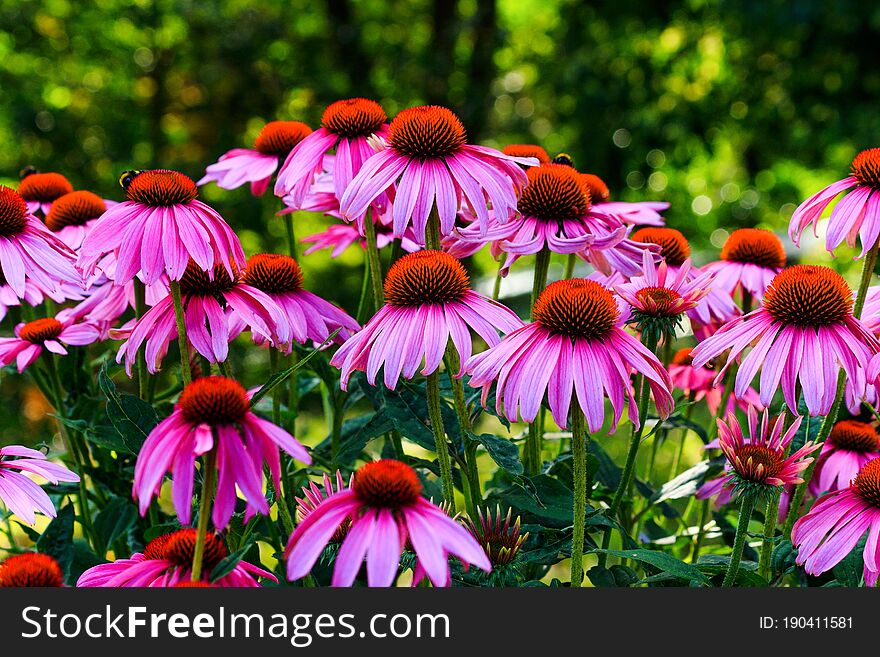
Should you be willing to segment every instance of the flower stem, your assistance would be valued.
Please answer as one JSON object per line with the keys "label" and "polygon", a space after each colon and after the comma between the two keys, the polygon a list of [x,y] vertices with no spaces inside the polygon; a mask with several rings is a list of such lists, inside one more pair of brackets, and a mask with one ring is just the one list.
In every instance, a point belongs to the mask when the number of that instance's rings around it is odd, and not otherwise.
{"label": "flower stem", "polygon": [[188,385],[192,379],[188,342],[186,330],[185,319],[180,287],[178,281],[173,280],[169,283],[174,307],[181,364],[181,375],[184,387]]}
{"label": "flower stem", "polygon": [[572,253],[567,256],[566,263],[563,276],[563,279],[567,280],[572,278],[577,260],[577,254]]}
{"label": "flower stem", "polygon": [[214,491],[214,482],[216,471],[216,453],[213,448],[205,456],[203,460],[204,469],[196,541],[193,558],[191,581],[201,581],[203,558],[210,513],[211,503]]}
{"label": "flower stem", "polygon": [[[136,359],[139,397],[143,400],[148,400],[149,395],[148,374],[146,366],[145,351],[144,344],[138,350]],[[136,277],[133,280],[135,304],[135,311],[136,319],[140,319],[146,311],[145,290],[145,284]]]}
{"label": "flower stem", "polygon": [[448,342],[445,357],[446,370],[450,378],[453,394],[453,403],[458,420],[459,428],[464,446],[464,456],[466,469],[465,473],[469,490],[467,510],[475,518],[477,507],[482,504],[483,500],[476,460],[477,443],[470,438],[472,428],[462,380],[454,375],[460,370],[460,357],[452,344]]}
{"label": "flower stem", "polygon": [[[524,446],[523,459],[525,470],[528,475],[533,476],[539,474],[542,464],[542,451],[543,433],[537,421],[529,423],[526,442]],[[537,253],[534,268],[534,277],[530,305],[530,317],[534,318],[534,307],[537,299],[546,286],[551,254],[548,249],[544,248]]]}
{"label": "flower stem", "polygon": [[[277,389],[272,393],[272,418],[273,424],[280,425],[281,420],[280,405],[281,401]],[[270,373],[270,377],[274,376],[278,371],[278,364],[279,356],[278,351],[273,348],[269,348]]]}
{"label": "flower stem", "polygon": [[498,269],[495,276],[493,288],[492,299],[496,301],[500,298],[501,284],[503,279],[502,272],[504,265],[504,256],[500,256],[498,264]]}
{"label": "flower stem", "polygon": [[293,214],[283,218],[287,237],[290,257],[296,260],[297,256],[296,242],[295,237],[293,223]]}
{"label": "flower stem", "polygon": [[444,499],[450,507],[451,514],[455,512],[455,499],[451,465],[441,410],[441,403],[439,383],[439,375],[436,371],[427,376],[427,400],[428,414],[435,440],[436,450],[440,470],[442,490]]}
{"label": "flower stem", "polygon": [[586,456],[586,443],[588,439],[584,426],[585,418],[579,406],[575,405],[572,410],[571,417],[574,492],[573,490],[573,527],[571,565],[571,587],[580,587],[583,580],[583,558],[585,509],[587,494]]}
{"label": "flower stem", "polygon": [[551,258],[551,252],[546,248],[544,248],[537,253],[534,268],[534,275],[533,286],[530,304],[530,317],[534,318],[534,307],[537,299],[546,286]]}
{"label": "flower stem", "polygon": [[730,558],[729,566],[721,587],[731,587],[735,582],[747,536],[749,524],[754,507],[755,499],[753,495],[743,495],[741,502],[741,509],[732,551]]}
{"label": "flower stem", "polygon": [[366,256],[370,274],[370,283],[375,310],[381,308],[384,302],[383,279],[382,268],[378,248],[375,226],[370,212],[368,211],[363,223],[365,236],[365,242]]}
{"label": "flower stem", "polygon": [[765,518],[763,532],[763,539],[759,561],[759,567],[758,572],[761,577],[769,580],[771,573],[771,559],[780,500],[779,495],[773,495],[768,499],[765,511]]}

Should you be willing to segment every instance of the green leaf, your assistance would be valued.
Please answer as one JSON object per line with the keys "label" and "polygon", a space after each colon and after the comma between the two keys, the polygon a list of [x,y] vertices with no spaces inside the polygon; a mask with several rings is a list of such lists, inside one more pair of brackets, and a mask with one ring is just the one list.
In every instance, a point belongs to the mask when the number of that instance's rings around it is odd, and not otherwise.
{"label": "green leaf", "polygon": [[833,569],[833,573],[838,583],[842,586],[855,588],[860,586],[862,580],[864,568],[863,553],[867,538],[867,533],[859,541],[852,551],[838,564]]}
{"label": "green leaf", "polygon": [[710,466],[709,460],[704,460],[685,471],[663,485],[649,498],[648,503],[653,504],[672,499],[679,499],[692,496],[696,493],[699,484],[703,479]]}
{"label": "green leaf", "polygon": [[212,570],[209,577],[210,583],[215,583],[224,577],[230,574],[241,561],[252,547],[254,543],[248,542],[245,546],[230,554],[218,563]]}
{"label": "green leaf", "polygon": [[96,538],[99,542],[96,547],[101,554],[105,553],[115,541],[127,533],[129,528],[133,526],[137,518],[137,510],[134,504],[126,498],[117,497],[112,500],[98,513],[93,522]]}
{"label": "green leaf", "polygon": [[254,406],[261,399],[293,374],[304,366],[318,354],[322,348],[331,342],[334,337],[338,334],[341,328],[336,328],[322,343],[291,367],[276,373],[270,377],[268,381],[260,388],[255,392],[251,399],[251,406]]}
{"label": "green leaf", "polygon": [[615,557],[634,560],[654,567],[664,572],[683,580],[697,582],[706,586],[711,586],[710,580],[697,568],[663,552],[641,549],[617,550],[607,550],[597,549],[590,552],[597,553],[604,553]]}
{"label": "green leaf", "polygon": [[[730,555],[707,554],[702,556],[695,565],[702,572],[720,582],[728,569],[730,561]],[[757,573],[758,564],[752,561],[741,561],[734,584],[740,587],[760,588],[768,586],[768,582]]]}
{"label": "green leaf", "polygon": [[153,406],[135,396],[124,393],[119,393],[115,384],[107,373],[107,366],[105,362],[98,374],[98,385],[107,398],[107,416],[121,438],[123,449],[133,454],[137,454],[150,432],[159,423],[159,418]]}
{"label": "green leaf", "polygon": [[54,557],[59,564],[66,577],[69,574],[73,557],[74,510],[72,504],[68,504],[60,509],[56,517],[48,525],[36,543],[36,547],[39,552]]}
{"label": "green leaf", "polygon": [[519,451],[515,444],[508,439],[491,434],[478,434],[470,433],[469,437],[483,445],[489,455],[496,464],[511,474],[516,475],[521,475],[524,470],[519,457]]}

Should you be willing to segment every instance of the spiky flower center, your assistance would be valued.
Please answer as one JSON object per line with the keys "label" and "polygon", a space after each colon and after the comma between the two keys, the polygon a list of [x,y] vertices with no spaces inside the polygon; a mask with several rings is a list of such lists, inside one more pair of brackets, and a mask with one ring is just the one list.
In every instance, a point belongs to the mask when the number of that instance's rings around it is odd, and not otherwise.
{"label": "spiky flower center", "polygon": [[19,183],[18,192],[26,201],[51,202],[60,197],[73,191],[71,183],[61,174],[49,172],[47,173],[31,173],[23,178]]}
{"label": "spiky flower center", "polygon": [[525,216],[531,216],[547,222],[571,220],[584,215],[589,211],[591,204],[591,197],[588,189],[583,183],[578,173],[570,167],[558,164],[543,164],[536,167],[531,167],[525,171],[529,182],[523,190],[518,203],[518,210]]}
{"label": "spiky flower center", "polygon": [[852,482],[852,487],[863,500],[874,507],[880,507],[880,458],[874,458],[863,466]]}
{"label": "spiky flower center", "polygon": [[880,443],[880,437],[874,427],[870,424],[854,420],[841,420],[834,425],[828,439],[834,446],[840,449],[858,453],[874,452],[878,450],[878,443]]}
{"label": "spiky flower center", "polygon": [[609,201],[611,197],[609,187],[598,175],[587,173],[581,174],[582,183],[587,186],[591,198],[594,203],[604,203]]}
{"label": "spiky flower center", "polygon": [[445,252],[430,250],[422,250],[403,256],[389,269],[384,286],[384,292],[387,303],[397,306],[416,306],[426,304],[443,304],[459,301],[469,289],[469,278],[467,272],[457,259]]}
{"label": "spiky flower center", "polygon": [[[163,546],[162,557],[177,566],[184,568],[191,568],[197,539],[197,529],[184,529],[169,534]],[[203,557],[203,572],[209,574],[214,567],[228,555],[228,550],[222,539],[216,534],[209,532],[206,536]]]}
{"label": "spiky flower center", "polygon": [[692,352],[692,348],[682,348],[675,353],[672,360],[672,364],[685,366],[686,365],[692,365],[693,359]]}
{"label": "spiky flower center", "polygon": [[478,507],[479,523],[468,517],[464,522],[467,528],[482,547],[493,565],[503,565],[508,564],[514,560],[522,545],[528,537],[529,533],[521,533],[521,522],[519,516],[512,523],[512,510],[508,509],[506,516],[502,516],[500,507],[496,507],[495,514],[488,508],[484,511]]}
{"label": "spiky flower center", "polygon": [[125,179],[125,193],[128,200],[152,207],[166,207],[189,203],[197,198],[198,192],[195,182],[185,175],[176,171],[159,169],[140,172]]}
{"label": "spiky flower center", "polygon": [[58,338],[63,329],[63,325],[57,320],[53,318],[42,318],[24,324],[19,330],[19,338],[35,344],[41,344],[48,340],[52,340]]}
{"label": "spiky flower center", "polygon": [[184,418],[188,422],[194,424],[206,424],[214,426],[241,424],[249,411],[250,402],[245,389],[235,380],[220,376],[210,376],[194,380],[184,389],[180,397],[178,404]]}
{"label": "spiky flower center", "polygon": [[247,267],[242,273],[242,281],[246,284],[270,294],[277,294],[296,291],[302,289],[303,277],[301,270],[298,264],[292,257],[279,254],[258,254],[251,257],[248,261]]}
{"label": "spiky flower center", "polygon": [[755,483],[764,483],[768,478],[776,476],[782,469],[784,461],[784,453],[780,450],[773,450],[763,445],[751,444],[745,444],[735,450],[735,459],[732,465],[737,474],[744,480]]}
{"label": "spiky flower center", "polygon": [[61,587],[65,584],[62,570],[57,561],[49,555],[34,553],[27,553],[9,557],[0,566],[0,588],[47,587]]}
{"label": "spiky flower center", "polygon": [[768,230],[750,228],[736,229],[729,235],[722,249],[720,256],[722,260],[756,265],[770,269],[780,269],[786,265],[786,255],[782,242],[774,233]]}
{"label": "spiky flower center", "polygon": [[255,150],[266,155],[285,156],[298,144],[312,132],[311,128],[304,123],[297,121],[273,121],[268,123],[263,127],[255,140],[254,145]]}
{"label": "spiky flower center", "polygon": [[688,241],[681,232],[675,229],[664,227],[648,227],[636,231],[631,235],[634,241],[642,243],[660,245],[661,255],[669,266],[679,267],[690,257],[690,249]]}
{"label": "spiky flower center", "polygon": [[415,504],[419,499],[422,487],[415,470],[408,465],[392,459],[385,459],[365,464],[354,474],[353,490],[358,500],[369,507],[377,508],[400,509]]}
{"label": "spiky flower center", "polygon": [[854,159],[851,166],[852,173],[857,179],[859,184],[871,187],[875,189],[880,189],[880,148],[872,148],[860,152]]}
{"label": "spiky flower center", "polygon": [[375,101],[363,98],[350,98],[337,101],[328,106],[323,113],[321,122],[323,127],[330,132],[345,138],[366,137],[376,133],[388,119],[382,107]]}
{"label": "spiky flower center", "polygon": [[598,283],[587,279],[572,279],[554,282],[543,291],[535,303],[533,315],[535,322],[552,333],[568,336],[572,338],[600,339],[608,335],[614,327],[619,317],[619,311],[610,291]]}
{"label": "spiky flower center", "polygon": [[522,158],[527,157],[533,157],[537,159],[540,164],[545,164],[550,162],[550,158],[545,149],[540,146],[532,144],[511,144],[504,147],[502,151],[505,155]]}
{"label": "spiky flower center", "polygon": [[153,560],[164,559],[166,545],[173,534],[169,533],[170,534],[163,534],[151,540],[144,548],[143,555],[146,559]]}
{"label": "spiky flower center", "polygon": [[390,124],[388,142],[394,150],[404,155],[422,160],[445,158],[454,155],[468,141],[465,128],[457,116],[449,109],[439,106],[420,106],[401,111]]}
{"label": "spiky flower center", "polygon": [[19,234],[24,230],[27,224],[27,206],[25,201],[21,195],[10,188],[0,185],[0,236],[9,237]]}
{"label": "spiky flower center", "polygon": [[208,272],[201,268],[191,259],[179,283],[182,295],[187,296],[211,296],[222,299],[223,294],[233,289],[237,281],[232,278],[226,268],[221,265],[215,265],[212,272],[214,278],[210,277]]}
{"label": "spiky flower center", "polygon": [[54,202],[45,220],[46,225],[51,231],[57,232],[68,226],[79,226],[99,217],[106,211],[106,205],[103,199],[94,193],[85,190],[72,192],[61,197]]}
{"label": "spiky flower center", "polygon": [[682,297],[675,291],[664,287],[646,287],[637,291],[636,296],[644,305],[638,310],[643,314],[659,317],[676,316],[681,313],[672,311],[676,304]]}
{"label": "spiky flower center", "polygon": [[852,314],[853,302],[852,293],[843,278],[833,270],[827,267],[812,265],[797,265],[785,269],[774,277],[765,294],[764,307],[773,318],[783,324],[810,327],[818,327],[841,323]]}

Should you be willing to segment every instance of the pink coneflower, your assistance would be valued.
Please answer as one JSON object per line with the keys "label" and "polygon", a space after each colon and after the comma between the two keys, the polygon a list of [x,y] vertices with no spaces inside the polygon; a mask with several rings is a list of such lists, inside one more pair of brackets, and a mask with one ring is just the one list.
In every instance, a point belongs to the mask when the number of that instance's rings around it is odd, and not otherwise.
{"label": "pink coneflower", "polygon": [[180,522],[187,525],[190,521],[195,461],[198,457],[214,451],[218,481],[212,516],[213,525],[220,530],[226,527],[234,511],[237,486],[247,501],[247,518],[256,513],[268,514],[268,506],[263,491],[263,466],[267,465],[274,481],[275,490],[279,490],[280,466],[279,447],[302,463],[310,464],[311,460],[305,448],[285,430],[255,415],[250,409],[249,395],[238,382],[224,377],[212,376],[195,380],[184,389],[171,415],[152,430],[140,451],[135,468],[133,495],[138,502],[141,515],[145,514],[152,498],[158,495],[165,472],[172,472],[172,498]]}
{"label": "pink coneflower", "polygon": [[864,465],[848,487],[823,495],[806,514],[795,523],[792,530],[792,543],[798,549],[797,564],[805,566],[806,573],[818,575],[831,569],[839,563],[854,549],[861,538],[868,532],[868,536],[863,553],[865,586],[872,587],[876,585],[880,568],[877,557],[880,540],[880,458],[875,458]]}
{"label": "pink coneflower", "polygon": [[382,107],[374,101],[363,98],[350,98],[333,102],[324,110],[320,127],[294,148],[287,157],[279,172],[275,186],[275,195],[289,198],[287,203],[293,207],[301,207],[316,177],[323,171],[325,155],[331,151],[335,153],[332,175],[334,195],[341,200],[347,187],[366,161],[376,153],[368,140],[373,136],[384,138],[388,135],[387,117]]}
{"label": "pink coneflower", "polygon": [[[156,538],[149,542],[141,553],[135,553],[129,558],[95,566],[82,573],[77,582],[77,587],[125,588],[130,587],[175,587],[191,581],[192,564],[196,541],[196,529],[182,529]],[[277,578],[270,572],[244,561],[240,561],[231,572],[216,581],[214,585],[220,587],[259,587],[258,577],[277,583]],[[203,579],[196,584],[204,585],[215,566],[228,556],[228,549],[219,534],[207,533],[203,557]]]}
{"label": "pink coneflower", "polygon": [[880,148],[872,148],[859,153],[851,163],[851,175],[828,186],[807,199],[794,212],[789,223],[789,235],[797,246],[803,231],[812,224],[817,235],[818,221],[824,210],[840,193],[852,189],[844,198],[837,203],[830,217],[825,237],[826,249],[832,253],[845,239],[849,246],[854,247],[858,237],[862,246],[861,257],[877,243],[880,232],[880,194],[875,193],[880,189]]}
{"label": "pink coneflower", "polygon": [[413,378],[423,361],[422,375],[429,375],[438,370],[450,337],[462,363],[470,357],[472,350],[471,328],[491,346],[499,343],[498,330],[505,333],[522,326],[521,320],[506,307],[471,290],[467,273],[461,263],[449,254],[440,251],[424,250],[403,256],[389,269],[384,286],[385,304],[361,330],[345,342],[330,362],[341,370],[341,386],[345,390],[352,371],[366,371],[368,382],[374,386],[379,370],[384,367],[384,385],[394,390],[401,375],[408,379]]}
{"label": "pink coneflower", "polygon": [[866,463],[880,456],[880,437],[873,425],[855,420],[841,420],[834,425],[819,454],[816,472],[810,483],[811,492],[816,495],[848,487]]}
{"label": "pink coneflower", "polygon": [[[303,288],[303,276],[300,267],[292,257],[276,254],[259,254],[251,257],[241,276],[242,283],[264,293],[281,309],[290,328],[289,338],[302,345],[310,340],[318,344],[326,340],[332,331],[340,329],[333,341],[342,343],[360,328],[359,324],[346,313],[337,307]],[[254,339],[258,344],[265,343],[266,337],[254,331]],[[240,326],[244,326],[244,321],[239,312],[235,319]]]}
{"label": "pink coneflower", "polygon": [[[246,327],[278,348],[286,349],[290,339],[290,324],[284,311],[265,293],[245,283],[237,272],[232,278],[222,266],[215,266],[212,277],[192,262],[180,280],[187,338],[192,347],[212,363],[225,361],[228,356],[229,340]],[[130,329],[111,332],[111,338],[128,338],[117,355],[117,362],[125,361],[126,369],[130,376],[139,348],[146,341],[146,359],[148,371],[154,373],[158,370],[171,342],[178,338],[173,300],[170,292],[141,317]]]}
{"label": "pink coneflower", "polygon": [[494,149],[468,144],[465,129],[456,115],[446,108],[435,106],[422,106],[400,111],[388,128],[387,146],[369,159],[347,187],[340,202],[342,216],[360,221],[373,201],[397,182],[392,213],[394,234],[400,238],[411,221],[417,240],[424,242],[426,225],[432,207],[436,206],[439,217],[441,235],[449,234],[453,229],[458,208],[464,204],[476,215],[480,226],[488,227],[489,217],[487,202],[491,204],[496,220],[502,223],[515,213],[518,194],[528,181],[519,164],[529,165],[538,163],[533,159],[507,156]]}
{"label": "pink coneflower", "polygon": [[798,265],[785,269],[773,279],[765,294],[762,307],[730,322],[698,345],[693,352],[694,366],[700,367],[730,349],[728,360],[716,377],[717,382],[750,344],[756,344],[743,360],[737,373],[734,393],[740,398],[758,371],[762,369],[759,391],[762,403],[767,407],[780,384],[788,408],[797,408],[796,384],[799,380],[810,415],[828,415],[835,397],[838,373],[841,366],[852,381],[860,397],[864,395],[867,367],[872,355],[880,352],[880,343],[852,314],[853,300],[851,291],[841,276],[828,267],[809,265]]}
{"label": "pink coneflower", "polygon": [[35,474],[54,484],[61,482],[78,482],[80,477],[63,466],[48,461],[46,455],[39,451],[16,445],[0,447],[0,498],[11,512],[31,526],[36,522],[35,511],[54,518],[56,513],[53,503],[41,487],[23,473]]}
{"label": "pink coneflower", "polygon": [[20,373],[37,360],[44,349],[63,356],[68,353],[64,345],[79,346],[93,343],[100,338],[98,329],[88,324],[75,322],[73,318],[61,320],[54,318],[42,318],[26,323],[20,323],[14,329],[15,337],[0,337],[0,365],[4,366],[15,362]]}
{"label": "pink coneflower", "polygon": [[606,183],[596,174],[584,173],[580,176],[583,182],[589,189],[594,209],[598,212],[614,215],[626,224],[638,226],[663,226],[665,221],[660,213],[670,207],[670,203],[653,201],[639,202],[632,202],[612,201],[610,191]]}
{"label": "pink coneflower", "polygon": [[727,459],[726,474],[719,479],[703,485],[697,496],[702,499],[714,494],[721,486],[733,489],[754,492],[756,488],[778,487],[802,483],[801,475],[813,460],[809,454],[821,446],[808,442],[788,457],[785,450],[796,434],[802,420],[798,415],[783,435],[784,414],[778,416],[772,424],[768,413],[765,409],[759,427],[757,410],[749,406],[748,413],[748,438],[744,436],[741,426],[733,413],[728,414],[726,420],[717,419],[719,446]]}
{"label": "pink coneflower", "polygon": [[336,557],[332,581],[332,586],[349,586],[353,583],[365,559],[368,584],[375,587],[387,587],[393,585],[398,573],[400,558],[407,538],[421,567],[435,586],[448,586],[450,582],[449,554],[455,556],[465,563],[475,565],[487,572],[491,571],[491,563],[475,539],[458,523],[421,495],[422,487],[415,471],[404,463],[392,460],[381,460],[364,465],[355,473],[352,487],[333,494],[320,503],[293,532],[285,550],[288,578],[295,581],[309,573],[329,541],[345,522],[351,523]]}
{"label": "pink coneflower", "polygon": [[716,272],[714,284],[731,295],[740,290],[749,294],[758,301],[762,300],[766,288],[777,274],[784,268],[786,261],[786,254],[781,240],[771,231],[751,228],[735,229],[728,237],[721,251],[721,260],[706,265],[702,270]]}
{"label": "pink coneflower", "polygon": [[632,317],[629,321],[636,324],[639,331],[651,334],[655,343],[661,339],[672,340],[685,312],[694,308],[709,292],[714,275],[707,272],[692,274],[690,259],[686,259],[675,271],[671,270],[664,259],[659,266],[655,265],[653,255],[648,251],[643,251],[642,275],[631,278],[629,282],[617,285],[614,290],[630,305]]}
{"label": "pink coneflower", "polygon": [[237,188],[249,182],[253,196],[262,196],[267,189],[272,176],[278,168],[280,161],[284,158],[313,131],[305,124],[298,121],[271,121],[263,127],[255,140],[253,149],[234,148],[221,156],[218,162],[207,167],[205,175],[196,184],[200,186],[215,181],[220,188],[229,190]]}
{"label": "pink coneflower", "polygon": [[85,237],[95,225],[97,221],[107,209],[105,201],[94,193],[86,191],[74,191],[59,198],[55,201],[45,218],[45,223],[48,228],[71,249],[76,250],[80,248]]}
{"label": "pink coneflower", "polygon": [[[690,256],[690,247],[688,241],[680,231],[666,227],[648,227],[639,229],[632,234],[631,239],[637,242],[649,244],[657,244],[660,248],[660,254],[674,273]],[[689,318],[695,323],[701,325],[708,325],[727,322],[741,313],[729,293],[725,291],[719,286],[713,284],[709,293],[692,309],[687,312]],[[695,268],[691,270],[691,277],[699,275],[700,270]]]}
{"label": "pink coneflower", "polygon": [[617,274],[627,278],[638,275],[642,272],[642,264],[645,251],[649,252],[654,261],[660,259],[661,250],[659,245],[648,242],[639,242],[629,238],[632,227],[626,227],[623,238],[611,245],[599,244],[593,244],[578,253],[578,257],[588,262],[596,270],[607,277]]}
{"label": "pink coneflower", "polygon": [[34,553],[25,553],[11,556],[0,564],[0,588],[28,588],[33,587],[50,588],[64,587],[64,574],[56,559],[46,554]]}
{"label": "pink coneflower", "polygon": [[28,214],[41,213],[44,217],[48,215],[53,202],[60,197],[69,193],[73,192],[73,187],[66,177],[61,174],[52,172],[42,173],[29,167],[22,171],[22,177],[17,191],[26,202]]}
{"label": "pink coneflower", "polygon": [[29,213],[24,199],[14,190],[0,185],[0,272],[6,283],[20,298],[25,296],[27,280],[31,280],[44,290],[60,294],[64,283],[79,284],[82,278],[74,266],[75,254],[37,218]]}
{"label": "pink coneflower", "polygon": [[[308,255],[318,250],[328,248],[332,249],[330,254],[331,258],[336,258],[356,242],[361,249],[366,249],[366,241],[356,226],[351,224],[332,224],[325,231],[302,238],[300,242],[313,245],[304,251],[304,255]],[[375,218],[377,248],[381,249],[391,244],[395,238],[392,234],[391,228]],[[407,254],[422,249],[409,226],[401,239],[401,247]]]}
{"label": "pink coneflower", "polygon": [[571,254],[580,252],[590,247],[601,250],[615,245],[624,238],[625,228],[618,218],[595,211],[591,204],[589,190],[580,179],[580,174],[570,166],[550,163],[526,169],[528,184],[523,190],[516,206],[520,216],[512,220],[504,214],[498,215],[494,208],[485,224],[478,221],[456,231],[462,240],[476,242],[497,241],[499,250],[507,254],[504,265],[504,272],[521,256],[536,254],[546,249],[554,253]]}
{"label": "pink coneflower", "polygon": [[126,172],[121,179],[127,200],[108,209],[85,238],[79,255],[79,266],[87,275],[91,275],[99,261],[105,254],[114,253],[117,263],[114,279],[119,285],[131,280],[137,275],[145,284],[152,284],[166,274],[173,280],[181,280],[191,259],[204,271],[211,271],[217,265],[224,267],[231,277],[234,273],[233,266],[244,267],[245,256],[237,236],[216,211],[197,199],[198,191],[194,181],[179,172],[167,170],[141,171]]}
{"label": "pink coneflower", "polygon": [[668,374],[652,352],[618,326],[620,318],[618,307],[610,291],[594,281],[582,279],[571,279],[552,283],[539,296],[533,310],[534,322],[512,332],[497,345],[469,360],[464,368],[471,376],[470,385],[483,388],[483,404],[493,384],[497,380],[496,401],[497,410],[513,422],[520,416],[524,422],[533,422],[545,393],[555,422],[561,427],[568,426],[569,409],[574,392],[592,433],[601,429],[605,417],[603,396],[608,395],[614,410],[611,431],[615,429],[622,414],[625,396],[629,401],[629,418],[636,427],[645,418],[639,418],[630,380],[631,372],[643,373],[649,383],[660,415],[665,418],[672,409],[671,383]]}
{"label": "pink coneflower", "polygon": [[[715,384],[716,371],[708,366],[703,366],[698,368],[693,366],[692,348],[683,348],[676,352],[669,367],[669,373],[674,389],[680,390],[694,402],[704,399],[711,415],[715,417],[724,395],[724,386]],[[759,411],[765,410],[756,391],[750,387],[746,391],[742,399],[738,399],[735,395],[728,395],[727,404],[724,412],[725,416],[738,408],[746,412],[749,406],[753,406]]]}

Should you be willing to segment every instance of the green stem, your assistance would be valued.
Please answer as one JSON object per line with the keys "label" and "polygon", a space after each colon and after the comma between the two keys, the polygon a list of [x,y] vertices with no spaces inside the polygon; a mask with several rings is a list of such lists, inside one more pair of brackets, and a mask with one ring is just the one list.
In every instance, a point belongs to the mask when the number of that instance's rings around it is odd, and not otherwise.
{"label": "green stem", "polygon": [[[531,476],[537,475],[540,471],[543,463],[542,452],[543,433],[538,423],[534,421],[529,424],[527,438],[524,446],[523,457],[524,466],[527,474]],[[545,248],[536,254],[534,270],[533,286],[530,303],[530,317],[534,318],[534,307],[537,299],[546,286],[551,254],[549,250]]]}
{"label": "green stem", "polygon": [[447,346],[445,357],[446,370],[450,378],[453,394],[453,404],[455,409],[463,444],[465,445],[464,456],[466,470],[465,474],[469,490],[467,498],[469,502],[466,507],[469,514],[476,514],[477,507],[481,505],[483,500],[476,460],[477,443],[470,438],[472,430],[469,411],[466,401],[463,381],[455,376],[460,370],[460,357],[451,341]]}
{"label": "green stem", "polygon": [[[149,396],[149,384],[148,380],[149,376],[147,371],[144,344],[138,350],[136,359],[139,397],[143,400],[148,400]],[[133,280],[135,303],[135,311],[136,319],[140,319],[146,311],[145,290],[145,285],[136,276]]]}
{"label": "green stem", "polygon": [[534,268],[534,273],[533,286],[530,305],[530,317],[534,318],[534,307],[537,299],[546,286],[551,258],[551,252],[546,248],[543,249],[537,253]]}
{"label": "green stem", "polygon": [[450,507],[451,513],[455,514],[455,506],[454,487],[450,460],[441,411],[441,403],[439,383],[439,375],[436,371],[427,376],[427,398],[428,414],[435,440],[436,450],[440,470],[442,490],[444,499]]}
{"label": "green stem", "polygon": [[566,263],[563,276],[563,279],[567,280],[572,278],[577,260],[577,254],[572,253],[567,256]]}
{"label": "green stem", "polygon": [[759,575],[765,579],[769,580],[771,573],[771,557],[773,549],[775,532],[779,507],[780,503],[780,499],[778,495],[773,495],[768,499],[765,511],[765,518],[763,532],[763,539],[759,561],[759,567],[758,571]]}
{"label": "green stem", "polygon": [[573,462],[573,480],[574,484],[573,499],[573,527],[571,569],[571,587],[580,587],[583,580],[583,562],[585,509],[587,496],[586,447],[587,438],[584,425],[585,418],[579,406],[575,405],[571,413],[572,446]]}
{"label": "green stem", "polygon": [[184,387],[188,385],[192,381],[189,351],[184,312],[180,287],[178,281],[172,280],[170,286],[175,314],[181,365],[181,376]]}
{"label": "green stem", "polygon": [[333,412],[333,421],[331,437],[331,469],[334,470],[338,467],[338,455],[340,447],[341,435],[342,427],[344,419],[344,407],[345,393],[340,390],[334,395]]}
{"label": "green stem", "polygon": [[356,316],[357,322],[362,326],[367,319],[371,306],[371,296],[370,291],[372,291],[369,259],[365,256],[361,291]]}
{"label": "green stem", "polygon": [[384,280],[378,248],[375,226],[370,212],[368,211],[363,223],[364,227],[366,256],[370,273],[370,282],[374,306],[376,310],[382,307],[384,301],[383,280]]}
{"label": "green stem", "polygon": [[748,528],[755,502],[754,495],[743,495],[741,502],[741,509],[732,551],[728,568],[721,587],[731,587],[735,582],[748,533]]}
{"label": "green stem", "polygon": [[492,299],[496,301],[500,298],[501,284],[503,279],[502,272],[504,265],[505,260],[505,256],[502,255],[499,259],[497,272],[495,276],[493,288]]}
{"label": "green stem", "polygon": [[228,360],[220,361],[217,363],[218,369],[223,376],[230,379],[234,378],[231,366]]}
{"label": "green stem", "polygon": [[[272,395],[272,420],[274,425],[280,425],[281,421],[281,407],[278,387],[276,388]],[[279,367],[278,366],[279,356],[278,351],[273,348],[269,348],[270,373],[270,377],[274,376],[278,371]]]}
{"label": "green stem", "polygon": [[214,492],[214,483],[216,471],[216,453],[213,449],[205,455],[203,460],[204,470],[202,481],[202,485],[196,541],[193,558],[192,567],[191,581],[200,581],[202,574],[202,566],[212,499]]}
{"label": "green stem", "polygon": [[297,251],[293,223],[293,213],[283,218],[288,244],[290,257],[296,260],[297,258]]}
{"label": "green stem", "polygon": [[[288,378],[287,384],[288,386],[288,423],[287,430],[292,435],[296,435],[296,422],[298,415],[298,406],[299,402],[298,387],[298,371],[294,371]],[[300,357],[294,348],[291,353],[288,366],[293,367],[297,365]]]}

